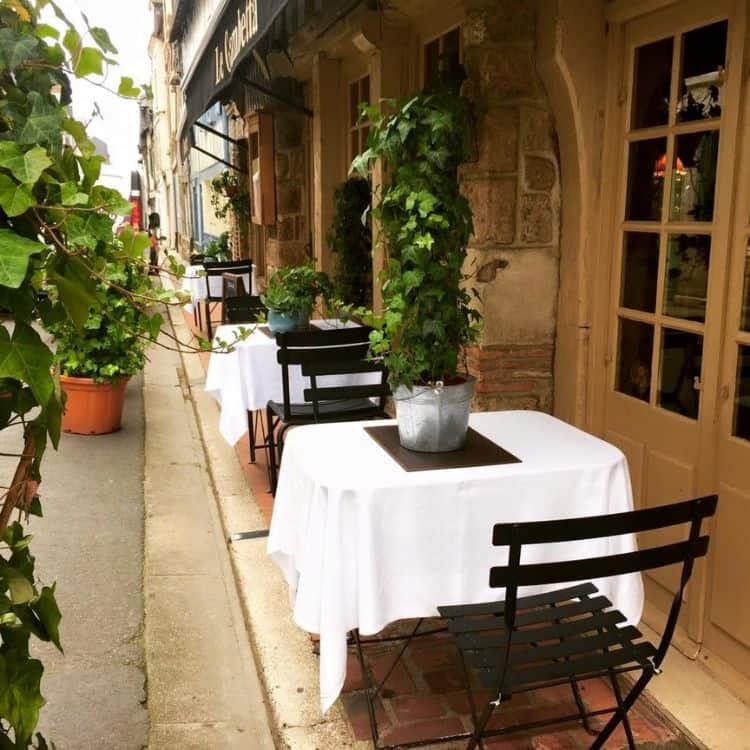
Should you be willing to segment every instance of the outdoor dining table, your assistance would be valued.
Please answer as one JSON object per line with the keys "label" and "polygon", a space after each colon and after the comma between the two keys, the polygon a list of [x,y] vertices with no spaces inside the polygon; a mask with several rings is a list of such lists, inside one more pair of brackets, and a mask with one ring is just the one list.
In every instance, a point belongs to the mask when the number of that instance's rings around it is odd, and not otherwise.
{"label": "outdoor dining table", "polygon": [[[356,629],[371,636],[397,620],[438,616],[437,606],[503,600],[503,590],[489,588],[489,567],[507,563],[507,554],[492,545],[492,530],[495,523],[569,518],[629,511],[634,507],[626,459],[617,448],[546,414],[530,411],[472,413],[470,426],[511,453],[521,462],[479,467],[406,471],[364,428],[389,422],[319,424],[301,427],[288,435],[276,494],[267,550],[289,584],[293,619],[303,630],[320,635],[320,707],[325,713],[338,698],[346,677],[347,633]],[[625,536],[591,541],[539,546],[524,556],[522,562],[548,562],[635,551],[636,538]],[[592,581],[633,624],[639,622],[643,605],[642,581],[638,574]],[[531,595],[540,589],[521,589]]]}
{"label": "outdoor dining table", "polygon": [[[235,339],[234,331],[254,329],[249,337],[233,345],[233,352],[214,351],[210,358],[204,390],[220,402],[219,432],[230,445],[235,445],[247,430],[247,413],[265,409],[269,401],[283,402],[282,371],[277,359],[278,346],[274,335],[265,327],[253,324],[219,326],[214,337],[214,348],[219,349],[221,341],[232,343]],[[309,387],[309,378],[303,376],[300,366],[289,366],[290,388],[290,402],[301,403],[305,401],[303,391]],[[320,380],[327,385],[354,385],[379,381],[380,373],[338,376],[326,376]],[[325,329],[356,326],[353,322],[346,322],[336,319],[313,320],[312,326]]]}
{"label": "outdoor dining table", "polygon": [[[211,296],[216,297],[222,297],[222,280],[221,276],[208,277],[204,275],[204,265],[190,265],[185,268],[185,272],[182,278],[181,285],[183,291],[189,292],[191,301],[183,306],[188,312],[192,312],[196,303],[206,296],[207,280],[209,284]],[[253,274],[241,274],[246,292],[254,295],[258,294],[256,283],[255,265],[252,265]]]}

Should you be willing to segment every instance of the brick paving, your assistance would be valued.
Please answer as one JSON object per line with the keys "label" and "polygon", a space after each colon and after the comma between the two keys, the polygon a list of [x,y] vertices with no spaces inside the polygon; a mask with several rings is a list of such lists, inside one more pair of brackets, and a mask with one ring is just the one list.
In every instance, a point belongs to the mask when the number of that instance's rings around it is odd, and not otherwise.
{"label": "brick paving", "polygon": [[[442,633],[415,640],[389,678],[377,701],[377,712],[382,741],[390,743],[407,742],[466,731],[471,728],[470,708],[463,684],[458,656],[449,635]],[[569,686],[556,687],[518,695],[503,705],[493,718],[491,728],[497,728],[541,720],[557,715],[575,713],[576,707]],[[486,747],[507,750],[587,750],[593,739],[577,722],[528,732],[506,735],[485,740]],[[641,700],[630,713],[631,724],[639,750],[697,750],[695,746],[655,713]],[[353,649],[348,658],[347,679],[340,699],[356,739],[367,740],[371,737],[361,669]],[[250,464],[247,435],[236,445],[236,452],[250,488],[266,520],[270,523],[274,500],[269,492],[265,454],[262,449],[258,451],[256,464]],[[609,684],[601,679],[584,681],[580,686],[585,706],[592,711],[612,706],[615,702]],[[369,668],[379,680],[390,667],[399,646],[392,643],[367,645],[365,651]],[[605,745],[605,750],[624,750],[628,745],[621,726]],[[426,749],[463,750],[465,741],[432,745]],[[407,622],[389,627],[382,635],[404,632],[411,625]],[[480,703],[492,697],[489,692],[476,685],[475,695]],[[592,719],[594,728],[602,727],[607,717]],[[201,355],[205,367],[208,358]]]}

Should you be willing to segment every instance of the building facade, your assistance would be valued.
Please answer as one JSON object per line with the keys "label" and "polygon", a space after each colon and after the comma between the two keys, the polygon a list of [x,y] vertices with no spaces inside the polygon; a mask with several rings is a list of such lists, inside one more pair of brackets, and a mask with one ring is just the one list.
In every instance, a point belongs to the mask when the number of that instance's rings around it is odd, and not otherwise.
{"label": "building facade", "polygon": [[[300,1],[276,4],[273,19],[261,17],[269,2],[229,2],[217,17],[229,12],[231,75],[218,94],[229,115],[229,160],[247,170],[249,191],[261,206],[236,246],[254,258],[261,278],[277,267],[311,259],[328,271],[335,261],[325,238],[335,210],[333,196],[367,137],[366,126],[354,116],[359,102],[404,97],[422,88],[438,61],[457,57],[468,74],[463,90],[476,109],[476,156],[461,169],[460,183],[475,212],[468,270],[475,275],[485,322],[482,341],[468,356],[478,380],[477,409],[534,408],[550,412],[619,446],[628,458],[637,505],[650,506],[718,491],[721,497],[709,558],[692,579],[677,644],[750,701],[750,603],[745,576],[750,560],[744,534],[750,523],[750,188],[750,118],[746,71],[750,57],[748,7],[742,0],[490,0]],[[670,568],[647,580],[647,621],[658,628],[676,580]],[[271,148],[270,188],[260,181],[262,156]],[[187,81],[181,92],[188,108],[197,91]],[[383,267],[382,250],[374,243],[374,271]],[[377,166],[372,175],[374,189],[385,178]],[[213,26],[204,33],[204,53],[209,50]]]}

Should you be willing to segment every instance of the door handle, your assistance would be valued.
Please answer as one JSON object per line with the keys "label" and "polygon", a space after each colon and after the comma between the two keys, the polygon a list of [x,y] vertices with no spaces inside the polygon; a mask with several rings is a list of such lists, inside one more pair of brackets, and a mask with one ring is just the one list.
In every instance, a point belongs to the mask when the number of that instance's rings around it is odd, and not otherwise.
{"label": "door handle", "polygon": [[693,386],[694,390],[699,391],[701,391],[703,386],[702,382],[699,376],[695,375],[693,381]]}

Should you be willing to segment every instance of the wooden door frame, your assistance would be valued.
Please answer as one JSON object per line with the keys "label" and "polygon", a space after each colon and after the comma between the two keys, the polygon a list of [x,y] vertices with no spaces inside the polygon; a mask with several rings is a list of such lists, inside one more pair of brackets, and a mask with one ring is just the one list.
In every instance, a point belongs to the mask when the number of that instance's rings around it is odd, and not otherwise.
{"label": "wooden door frame", "polygon": [[[592,319],[598,323],[593,327],[589,367],[591,375],[588,396],[588,428],[602,437],[606,431],[606,404],[616,360],[616,342],[613,338],[614,283],[620,272],[615,263],[622,251],[614,245],[614,238],[619,236],[624,183],[626,179],[624,135],[627,131],[632,70],[632,55],[627,43],[626,24],[657,11],[669,12],[677,4],[672,0],[642,0],[635,3],[613,3],[608,13],[607,76],[603,143],[602,154],[616,154],[616,158],[603,160],[601,184],[615,188],[601,191],[601,220],[597,231],[598,245],[604,250],[598,254],[592,276]],[[730,250],[736,244],[735,193],[739,170],[723,168],[716,185],[718,200],[731,199],[731,205],[720,233],[726,240],[714,254],[716,223],[712,232],[712,261],[708,295],[713,315],[710,321],[707,313],[704,344],[711,330],[712,341],[704,358],[714,357],[723,366],[726,331],[726,295],[728,290]],[[736,153],[737,141],[741,126],[740,95],[746,75],[746,60],[748,52],[745,35],[747,18],[742,0],[727,0],[726,14],[730,20],[728,43],[727,107],[721,129],[721,154]],[[717,485],[716,464],[718,446],[719,382],[723,369],[718,366],[708,370],[709,378],[704,380],[699,431],[699,452],[707,458],[696,466],[696,487],[699,493],[709,492]],[[696,592],[687,609],[686,623],[690,642],[699,644],[703,637],[709,564],[703,559],[696,567],[690,587]],[[711,23],[714,16],[725,15],[708,11],[705,23]],[[677,26],[672,33],[681,33]]]}

